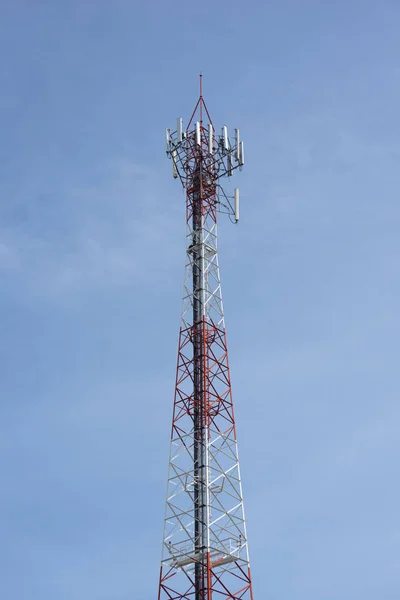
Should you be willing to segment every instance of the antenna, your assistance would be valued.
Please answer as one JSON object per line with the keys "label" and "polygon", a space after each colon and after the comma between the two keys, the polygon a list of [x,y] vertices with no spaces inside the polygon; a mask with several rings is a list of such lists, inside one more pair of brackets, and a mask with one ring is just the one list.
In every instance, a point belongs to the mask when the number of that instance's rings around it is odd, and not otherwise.
{"label": "antenna", "polygon": [[238,223],[239,219],[239,190],[240,189],[236,188],[234,190],[234,208],[235,218],[235,222]]}
{"label": "antenna", "polygon": [[244,143],[242,140],[240,143],[239,161],[239,165],[242,166],[244,165]]}
{"label": "antenna", "polygon": [[177,140],[179,144],[182,140],[182,130],[183,128],[182,123],[182,119],[180,116],[177,120]]}
{"label": "antenna", "polygon": [[209,124],[209,153],[212,154],[213,152],[213,126],[210,122]]}
{"label": "antenna", "polygon": [[170,130],[168,127],[165,132],[166,146],[166,152],[168,153],[170,149]]}
{"label": "antenna", "polygon": [[227,155],[227,175],[230,176],[232,175],[232,153],[230,150]]}
{"label": "antenna", "polygon": [[196,143],[199,145],[201,145],[201,135],[200,122],[196,122]]}
{"label": "antenna", "polygon": [[229,143],[227,127],[225,126],[223,126],[222,130],[223,146],[226,151],[230,150],[229,149]]}
{"label": "antenna", "polygon": [[240,163],[240,135],[239,130],[237,127],[235,130],[235,135],[236,147],[235,152],[236,150],[236,155],[235,157],[238,163],[239,161]]}
{"label": "antenna", "polygon": [[178,178],[178,174],[176,162],[177,153],[176,150],[173,150],[172,153],[172,166],[174,180]]}

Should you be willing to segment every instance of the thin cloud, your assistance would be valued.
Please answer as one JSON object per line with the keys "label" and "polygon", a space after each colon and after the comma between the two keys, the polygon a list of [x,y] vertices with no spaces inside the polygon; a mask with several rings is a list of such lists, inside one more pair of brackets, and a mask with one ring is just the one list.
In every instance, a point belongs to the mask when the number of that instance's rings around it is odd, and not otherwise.
{"label": "thin cloud", "polygon": [[159,190],[155,171],[145,165],[135,164],[124,158],[109,163],[107,180],[86,187],[61,190],[62,203],[68,203],[68,208],[60,205],[60,220],[67,209],[67,226],[54,220],[52,227],[38,226],[41,215],[35,214],[24,223],[14,223],[0,232],[0,269],[12,269],[16,279],[36,294],[57,296],[61,294],[79,292],[92,287],[128,285],[137,280],[150,282],[157,254],[168,245],[168,253],[163,252],[163,261],[173,255],[175,247],[173,233],[180,223],[173,206],[165,200],[165,195]]}

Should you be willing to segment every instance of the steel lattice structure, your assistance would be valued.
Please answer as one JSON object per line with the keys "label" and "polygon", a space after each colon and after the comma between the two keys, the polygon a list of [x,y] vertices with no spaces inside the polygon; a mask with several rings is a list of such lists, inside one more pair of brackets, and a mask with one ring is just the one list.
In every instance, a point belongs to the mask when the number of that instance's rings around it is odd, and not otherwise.
{"label": "steel lattice structure", "polygon": [[182,127],[182,120],[178,119],[176,132],[166,131],[167,156],[172,159],[174,177],[180,179],[186,191],[187,253],[181,326],[180,330],[165,519],[158,600],[253,600],[234,415],[217,250],[217,212],[225,212],[238,221],[238,190],[234,195],[234,203],[223,189],[219,181],[245,162],[243,146],[237,129],[234,140],[229,140],[225,126],[217,137],[203,97],[200,75],[200,95],[185,132]]}

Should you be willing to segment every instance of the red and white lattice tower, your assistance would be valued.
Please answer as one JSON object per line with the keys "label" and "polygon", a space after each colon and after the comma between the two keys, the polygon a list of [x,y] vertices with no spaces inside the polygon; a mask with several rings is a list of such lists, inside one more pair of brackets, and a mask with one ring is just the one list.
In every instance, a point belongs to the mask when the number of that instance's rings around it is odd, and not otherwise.
{"label": "red and white lattice tower", "polygon": [[166,506],[158,600],[253,600],[238,454],[217,251],[217,212],[228,213],[234,222],[239,219],[239,196],[237,188],[230,198],[221,187],[221,179],[232,174],[234,169],[243,167],[244,149],[237,128],[231,141],[224,125],[221,135],[217,135],[202,95],[202,88],[200,75],[200,96],[185,131],[182,125],[182,119],[178,119],[176,131],[166,130],[166,152],[172,163],[174,177],[180,179],[186,191],[187,257],[181,326],[180,330]]}

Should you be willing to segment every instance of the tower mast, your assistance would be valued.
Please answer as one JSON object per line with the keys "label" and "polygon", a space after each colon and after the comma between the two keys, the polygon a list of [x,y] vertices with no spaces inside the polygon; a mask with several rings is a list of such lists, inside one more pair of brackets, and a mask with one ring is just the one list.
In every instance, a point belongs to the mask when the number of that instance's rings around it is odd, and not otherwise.
{"label": "tower mast", "polygon": [[[253,600],[234,417],[217,251],[217,212],[227,213],[236,223],[239,216],[239,198],[238,189],[231,198],[221,186],[220,180],[244,164],[244,149],[237,129],[231,141],[225,126],[217,137],[202,92],[202,78],[200,74],[200,95],[185,131],[179,118],[176,131],[166,130],[166,153],[172,160],[173,177],[180,179],[186,191],[187,257],[177,370],[162,556],[158,600]],[[202,117],[209,119],[206,128]]]}
{"label": "tower mast", "polygon": [[[198,160],[193,171],[193,177],[191,194],[193,243],[192,247],[193,293],[193,373],[194,377],[193,394],[194,401],[193,408],[194,460],[193,471],[194,493],[194,523],[195,527],[194,542],[194,555],[207,553],[208,544],[207,533],[209,525],[207,467],[206,441],[208,437],[207,432],[205,373],[206,375],[205,355],[203,347],[202,325],[206,315],[205,292],[205,276],[203,222],[202,206],[203,202],[203,160]],[[196,561],[195,566],[195,600],[202,600],[202,592],[206,585],[206,569],[201,561]],[[200,102],[199,106],[200,118],[200,132],[202,127],[202,77],[200,74]]]}

